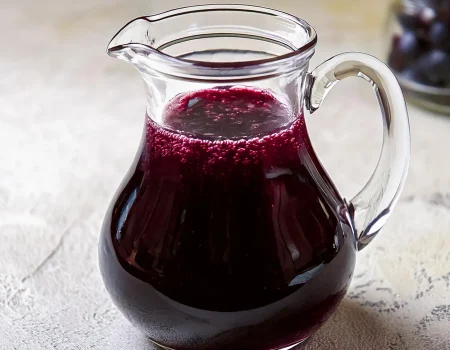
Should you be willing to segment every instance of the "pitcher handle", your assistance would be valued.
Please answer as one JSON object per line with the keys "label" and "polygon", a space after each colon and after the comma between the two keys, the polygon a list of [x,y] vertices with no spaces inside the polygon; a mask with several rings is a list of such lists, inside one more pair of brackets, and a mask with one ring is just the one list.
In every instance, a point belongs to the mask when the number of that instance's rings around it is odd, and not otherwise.
{"label": "pitcher handle", "polygon": [[306,107],[312,113],[318,109],[327,94],[337,82],[345,78],[355,76],[363,78],[373,86],[380,106],[383,118],[383,142],[380,157],[375,170],[370,179],[364,187],[348,204],[349,209],[354,221],[358,250],[360,250],[370,243],[385,224],[403,189],[409,165],[410,155],[410,135],[409,120],[407,110],[401,89],[394,75],[386,65],[377,59],[369,55],[360,53],[345,53],[333,57],[319,66],[312,72],[308,74],[306,101]]}

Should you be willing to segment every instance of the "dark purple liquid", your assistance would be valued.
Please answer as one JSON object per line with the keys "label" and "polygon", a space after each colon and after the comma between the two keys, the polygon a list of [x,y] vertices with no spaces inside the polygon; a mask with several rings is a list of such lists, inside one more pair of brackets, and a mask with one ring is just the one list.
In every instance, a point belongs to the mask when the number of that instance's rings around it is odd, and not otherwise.
{"label": "dark purple liquid", "polygon": [[106,286],[116,304],[127,318],[155,342],[174,349],[243,349],[254,350],[279,349],[302,341],[315,331],[332,313],[348,288],[354,266],[355,254],[353,235],[348,222],[346,207],[315,156],[308,138],[303,116],[294,118],[287,108],[267,92],[245,88],[224,88],[200,91],[177,98],[168,107],[163,117],[164,128],[149,119],[140,152],[130,173],[107,214],[100,243],[100,266]]}

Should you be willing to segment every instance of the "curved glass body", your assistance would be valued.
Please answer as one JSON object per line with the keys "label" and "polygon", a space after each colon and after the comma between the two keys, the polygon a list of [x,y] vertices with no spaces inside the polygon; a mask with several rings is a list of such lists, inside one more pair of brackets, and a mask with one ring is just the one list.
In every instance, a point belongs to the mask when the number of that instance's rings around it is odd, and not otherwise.
{"label": "curved glass body", "polygon": [[[353,273],[356,251],[367,245],[383,226],[403,186],[409,159],[409,132],[407,115],[400,89],[391,72],[377,60],[363,54],[349,54],[335,57],[311,73],[306,73],[316,40],[315,32],[306,22],[284,13],[256,7],[219,5],[190,7],[132,21],[113,38],[108,49],[109,54],[133,63],[142,74],[147,92],[147,115],[141,143],[132,166],[117,192],[106,215],[99,244],[100,267],[105,284],[114,302],[127,318],[157,344],[170,349],[285,349],[303,342],[329,318],[347,291]],[[317,109],[328,91],[340,80],[349,76],[362,76],[374,84],[385,116],[385,142],[377,169],[366,187],[350,203],[341,197],[315,154],[309,138],[303,112],[304,102],[311,112]]]}
{"label": "curved glass body", "polygon": [[[119,308],[155,342],[174,349],[231,349],[266,349],[281,348],[302,341],[330,316],[348,288],[354,266],[356,248],[345,205],[320,165],[313,151],[307,134],[303,116],[280,126],[280,121],[289,119],[289,110],[266,92],[241,87],[198,91],[171,102],[166,124],[230,136],[220,141],[214,135],[207,138],[165,128],[148,119],[141,150],[130,175],[122,185],[107,217],[102,235],[101,264],[106,285]],[[265,131],[251,138],[242,138],[238,133],[246,122]],[[232,118],[227,110],[237,114],[233,124],[227,118]],[[221,113],[224,121],[216,120]]]}

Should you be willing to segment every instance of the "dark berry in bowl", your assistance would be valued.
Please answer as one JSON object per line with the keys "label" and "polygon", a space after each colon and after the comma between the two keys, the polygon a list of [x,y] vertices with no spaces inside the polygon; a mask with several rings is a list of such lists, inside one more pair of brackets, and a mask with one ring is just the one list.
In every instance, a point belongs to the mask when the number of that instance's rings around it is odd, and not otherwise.
{"label": "dark berry in bowl", "polygon": [[431,42],[435,48],[444,48],[450,47],[450,26],[446,23],[440,22],[436,22],[431,26],[429,34]]}
{"label": "dark berry in bowl", "polygon": [[428,81],[430,85],[438,87],[444,87],[450,84],[450,55],[444,51],[436,50],[432,50],[421,57],[416,64],[412,68],[418,72],[424,79]]}
{"label": "dark berry in bowl", "polygon": [[422,73],[417,67],[408,67],[410,68],[406,68],[401,74],[401,77],[406,80],[428,85],[430,83]]}
{"label": "dark berry in bowl", "polygon": [[413,31],[418,29],[420,25],[420,20],[419,18],[416,14],[402,13],[398,15],[398,20],[402,28]]}
{"label": "dark berry in bowl", "polygon": [[430,27],[436,18],[436,12],[434,9],[428,8],[423,8],[418,15],[418,18],[420,25],[423,29],[426,29]]}
{"label": "dark berry in bowl", "polygon": [[405,59],[404,55],[400,52],[399,47],[400,36],[395,35],[392,39],[392,48],[388,59],[389,63],[390,66],[396,71],[402,71],[407,65],[406,59]]}
{"label": "dark berry in bowl", "polygon": [[445,2],[446,3],[439,7],[437,16],[440,21],[446,22],[450,22],[450,3],[449,1],[445,1]]}
{"label": "dark berry in bowl", "polygon": [[419,41],[415,35],[411,32],[406,32],[401,36],[395,36],[393,39],[392,50],[390,55],[389,62],[392,68],[397,71],[401,71],[413,63],[417,59],[421,52],[421,45]]}
{"label": "dark berry in bowl", "polygon": [[407,31],[401,37],[398,43],[398,48],[401,54],[408,58],[412,59],[416,58],[419,53],[420,49],[419,41],[415,34],[411,32]]}

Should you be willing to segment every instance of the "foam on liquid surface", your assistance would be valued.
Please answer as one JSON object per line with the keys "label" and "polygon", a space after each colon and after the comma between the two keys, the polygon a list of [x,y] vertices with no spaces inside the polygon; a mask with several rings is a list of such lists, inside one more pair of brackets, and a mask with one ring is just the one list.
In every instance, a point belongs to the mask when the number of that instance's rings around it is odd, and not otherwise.
{"label": "foam on liquid surface", "polygon": [[287,106],[275,99],[273,95],[266,91],[239,87],[202,90],[176,98],[166,109],[164,116],[164,127],[159,126],[149,118],[148,129],[148,140],[151,144],[151,157],[177,160],[183,164],[190,163],[196,163],[204,172],[225,172],[238,165],[247,166],[264,163],[280,165],[291,162],[296,156],[296,152],[302,143],[305,132],[305,126],[303,116],[294,120],[292,113]]}

